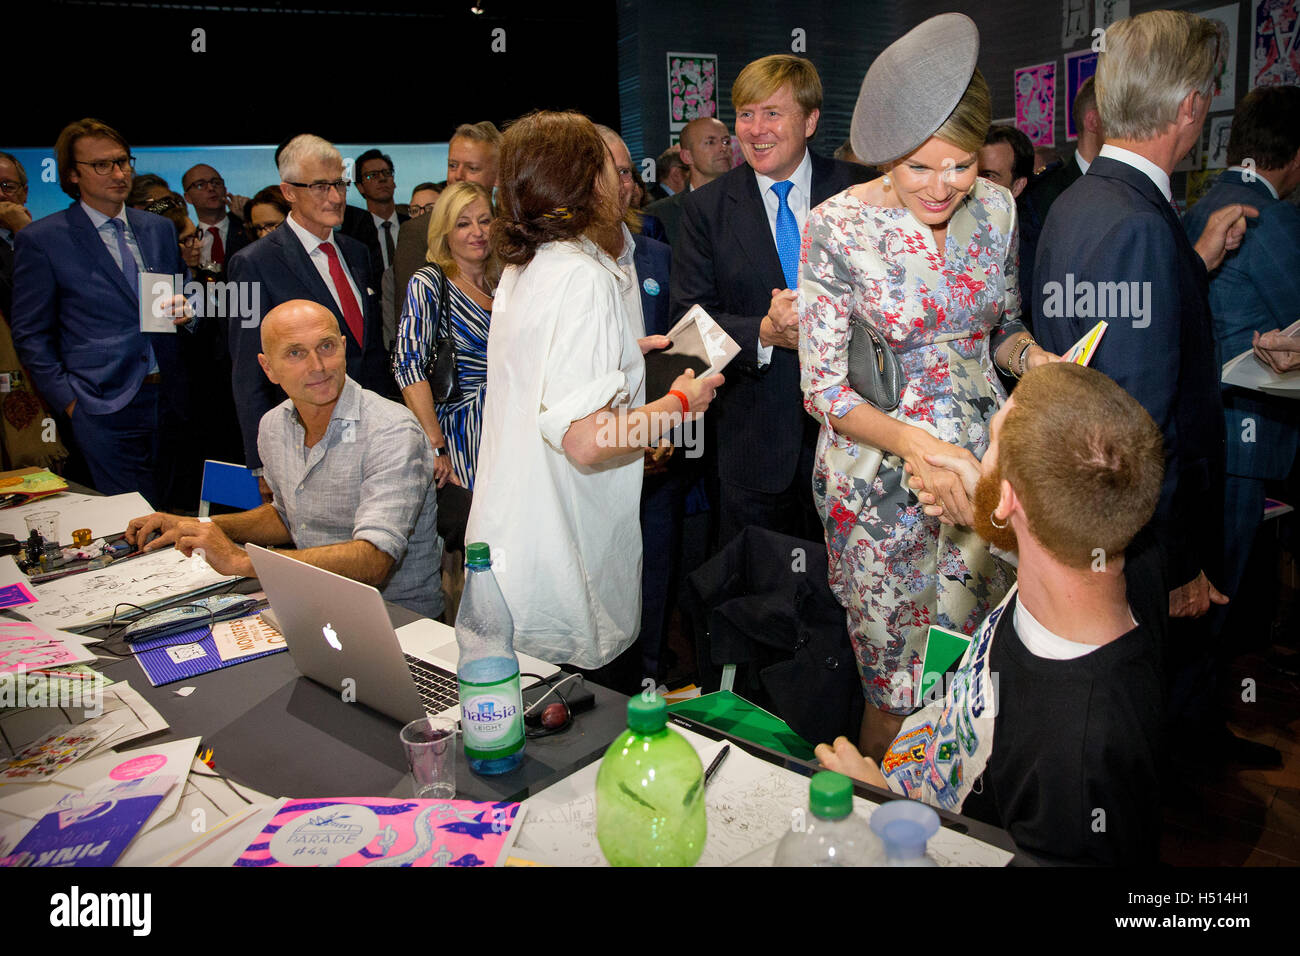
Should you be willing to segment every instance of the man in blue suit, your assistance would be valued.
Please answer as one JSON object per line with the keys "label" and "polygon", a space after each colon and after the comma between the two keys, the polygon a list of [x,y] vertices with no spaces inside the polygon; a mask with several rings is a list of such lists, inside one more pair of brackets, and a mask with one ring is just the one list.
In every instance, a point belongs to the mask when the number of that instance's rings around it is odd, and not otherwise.
{"label": "man in blue suit", "polygon": [[679,235],[673,244],[672,315],[675,320],[699,303],[742,349],[728,368],[727,383],[716,405],[717,467],[720,486],[719,547],[751,524],[804,539],[821,541],[824,533],[813,503],[811,475],[819,424],[803,409],[798,356],[798,317],[795,307],[800,233],[810,210],[850,186],[871,177],[868,168],[816,156],[807,147],[820,117],[822,85],[814,65],[804,58],[777,54],[750,63],[739,74],[731,92],[736,114],[736,131],[746,162],[685,197]]}
{"label": "man in blue suit", "polygon": [[[176,335],[141,331],[138,275],[147,272],[175,275],[183,272],[174,226],[163,217],[124,207],[134,173],[128,144],[116,130],[89,117],[68,125],[60,134],[55,149],[61,188],[75,200],[68,208],[31,224],[16,235],[12,326],[14,345],[44,399],[63,415],[88,464],[96,489],[108,495],[138,490],[154,507],[166,507],[169,474],[159,442],[162,431],[183,428],[188,416],[188,390]],[[183,315],[176,315],[176,326],[188,322]]]}
{"label": "man in blue suit", "polygon": [[[1171,617],[1200,618],[1214,604],[1228,601],[1213,584],[1222,580],[1223,549],[1218,509],[1223,493],[1224,437],[1219,378],[1207,290],[1207,269],[1216,267],[1228,242],[1238,242],[1245,227],[1241,207],[1226,207],[1215,216],[1193,249],[1171,204],[1170,176],[1176,161],[1198,143],[1210,104],[1217,40],[1212,22],[1185,12],[1159,10],[1122,20],[1108,28],[1096,75],[1097,98],[1106,142],[1086,173],[1057,199],[1039,240],[1034,289],[1036,331],[1043,348],[1061,355],[1101,318],[1110,324],[1091,363],[1136,397],[1162,430],[1166,444],[1166,473],[1153,523],[1169,571]],[[1215,723],[1208,642],[1204,628],[1184,622],[1171,639],[1166,667],[1171,680],[1170,719],[1182,729],[1210,729]]]}
{"label": "man in blue suit", "polygon": [[258,314],[231,320],[229,329],[233,388],[248,467],[261,469],[257,448],[258,428],[263,415],[284,399],[283,389],[267,380],[258,362],[261,316],[285,301],[304,299],[322,304],[336,316],[345,341],[347,374],[362,386],[389,398],[398,398],[384,345],[378,290],[373,284],[368,252],[363,244],[334,230],[343,222],[347,184],[343,177],[343,160],[337,149],[319,137],[304,133],[287,143],[279,158],[282,192],[292,209],[283,226],[237,253],[227,264],[230,281],[257,289]]}
{"label": "man in blue suit", "polygon": [[[1251,348],[1257,336],[1286,327],[1300,317],[1300,209],[1283,200],[1300,185],[1300,86],[1278,86],[1253,89],[1236,107],[1228,148],[1229,168],[1188,213],[1184,223],[1188,236],[1200,236],[1213,213],[1229,205],[1250,205],[1260,210],[1238,249],[1227,257],[1210,282],[1209,294],[1219,365]],[[1300,406],[1293,400],[1269,396],[1262,392],[1223,386],[1226,431],[1225,570],[1221,587],[1228,596],[1236,596],[1254,539],[1262,521],[1266,481],[1285,481],[1295,463],[1300,429]]]}

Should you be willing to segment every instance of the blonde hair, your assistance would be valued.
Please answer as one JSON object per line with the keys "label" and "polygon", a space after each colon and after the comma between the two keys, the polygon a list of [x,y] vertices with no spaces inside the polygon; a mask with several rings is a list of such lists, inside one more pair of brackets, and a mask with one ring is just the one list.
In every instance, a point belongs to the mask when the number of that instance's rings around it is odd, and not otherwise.
{"label": "blonde hair", "polygon": [[1210,20],[1182,11],[1154,10],[1116,22],[1106,31],[1095,76],[1096,98],[1102,125],[1108,138],[1143,140],[1155,137],[1176,121],[1179,107],[1188,94],[1195,91],[1208,98],[1212,92],[1219,33]]}
{"label": "blonde hair", "polygon": [[963,151],[976,152],[984,145],[991,125],[991,97],[989,87],[981,72],[976,68],[961,99],[943,123],[932,135]]}
{"label": "blonde hair", "polygon": [[[454,279],[459,270],[451,254],[448,237],[461,213],[477,199],[483,199],[487,203],[489,212],[493,212],[491,194],[483,185],[470,181],[450,183],[442,192],[429,216],[426,261],[438,265],[449,279]],[[490,288],[495,286],[501,272],[500,265],[494,252],[490,252],[485,269],[485,277]]]}
{"label": "blonde hair", "polygon": [[773,54],[751,62],[743,68],[732,86],[731,97],[733,106],[737,111],[744,105],[758,103],[767,98],[789,83],[794,98],[806,116],[821,108],[823,97],[822,83],[815,67],[810,60],[787,54]]}

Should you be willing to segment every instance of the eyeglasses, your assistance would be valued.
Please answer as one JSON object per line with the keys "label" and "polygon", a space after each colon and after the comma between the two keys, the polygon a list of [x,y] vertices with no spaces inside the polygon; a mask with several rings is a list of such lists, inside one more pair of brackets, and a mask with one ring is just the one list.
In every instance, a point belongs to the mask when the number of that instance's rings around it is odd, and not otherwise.
{"label": "eyeglasses", "polygon": [[201,244],[204,237],[203,233],[197,231],[182,238],[178,239],[178,243],[183,246]]}
{"label": "eyeglasses", "polygon": [[135,161],[134,155],[111,160],[83,161],[75,161],[76,164],[89,166],[99,175],[103,176],[108,175],[116,168],[124,172],[132,172]]}
{"label": "eyeglasses", "polygon": [[310,189],[318,199],[326,199],[330,189],[335,188],[341,196],[345,196],[348,187],[353,183],[345,178],[334,181],[309,183],[293,182],[286,183],[297,188]]}
{"label": "eyeglasses", "polygon": [[387,181],[393,178],[394,174],[394,170],[390,169],[382,169],[368,172],[363,174],[361,179],[366,182]]}
{"label": "eyeglasses", "polygon": [[145,210],[151,213],[160,215],[171,209],[183,208],[184,204],[173,197],[168,196],[160,198],[151,202],[145,206]]}
{"label": "eyeglasses", "polygon": [[426,214],[431,212],[436,205],[436,201],[421,205],[411,203],[408,207],[408,215],[413,218]]}
{"label": "eyeglasses", "polygon": [[249,229],[252,234],[259,238],[268,233],[275,230],[282,224],[283,220],[279,222],[263,224],[250,224]]}
{"label": "eyeglasses", "polygon": [[4,180],[0,182],[0,193],[7,196],[14,195],[27,188],[27,183],[8,180]]}
{"label": "eyeglasses", "polygon": [[220,177],[214,177],[210,179],[193,181],[188,187],[184,187],[186,192],[192,189],[205,189],[210,186],[219,189],[224,187],[224,180]]}

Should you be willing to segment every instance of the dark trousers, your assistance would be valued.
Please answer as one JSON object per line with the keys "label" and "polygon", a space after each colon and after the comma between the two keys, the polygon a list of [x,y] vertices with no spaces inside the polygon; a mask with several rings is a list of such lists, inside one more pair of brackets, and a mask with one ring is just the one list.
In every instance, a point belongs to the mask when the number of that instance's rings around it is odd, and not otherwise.
{"label": "dark trousers", "polygon": [[144,383],[130,402],[118,411],[104,415],[90,414],[79,401],[74,408],[70,420],[71,428],[88,465],[95,489],[106,495],[139,492],[156,510],[165,507],[159,475],[161,436],[159,420],[160,406],[160,385]]}
{"label": "dark trousers", "polygon": [[684,462],[670,460],[669,470],[662,474],[645,476],[641,502],[641,520],[643,547],[642,601],[641,627],[637,642],[641,652],[643,672],[649,676],[659,678],[661,674],[669,620],[679,578],[685,501],[689,486]]}
{"label": "dark trousers", "polygon": [[758,491],[721,479],[719,497],[719,529],[717,550],[721,550],[747,526],[754,525],[777,533],[812,541],[824,540],[824,530],[812,497],[812,474],[818,430],[815,425],[804,429],[797,465],[791,483],[783,490],[773,493]]}

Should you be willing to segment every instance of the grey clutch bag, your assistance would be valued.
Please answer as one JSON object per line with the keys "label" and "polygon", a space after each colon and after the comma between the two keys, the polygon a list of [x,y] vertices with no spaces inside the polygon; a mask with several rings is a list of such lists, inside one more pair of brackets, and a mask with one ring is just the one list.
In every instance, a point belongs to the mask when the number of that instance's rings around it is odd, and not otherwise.
{"label": "grey clutch bag", "polygon": [[899,405],[905,384],[901,363],[880,332],[864,319],[855,314],[851,318],[851,331],[848,349],[848,380],[851,387],[865,400],[882,411],[892,411]]}

